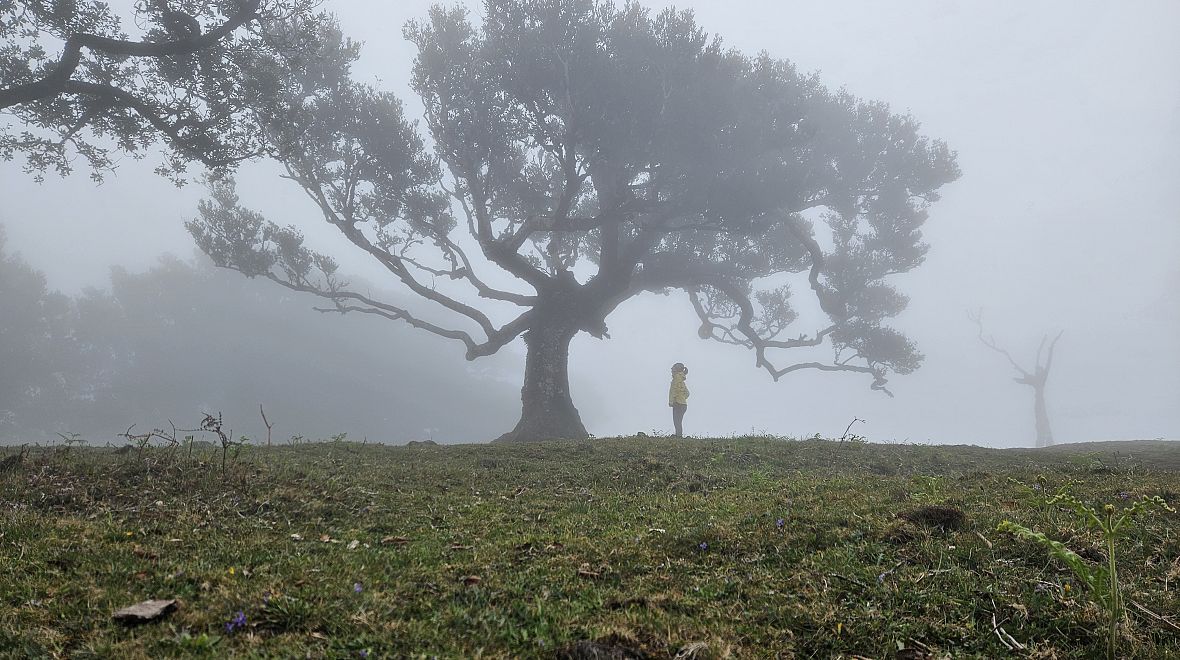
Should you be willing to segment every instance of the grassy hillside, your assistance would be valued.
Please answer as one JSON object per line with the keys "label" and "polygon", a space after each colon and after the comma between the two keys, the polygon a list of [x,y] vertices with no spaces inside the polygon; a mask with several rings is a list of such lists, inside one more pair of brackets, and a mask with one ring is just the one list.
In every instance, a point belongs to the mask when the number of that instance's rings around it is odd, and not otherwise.
{"label": "grassy hillside", "polygon": [[[602,657],[1085,658],[1104,651],[1104,617],[1066,567],[1039,546],[995,530],[1007,518],[1043,532],[1095,563],[1105,561],[1100,537],[1066,511],[1045,507],[1043,494],[1067,485],[1082,499],[1122,507],[1142,495],[1158,495],[1176,505],[1180,489],[1180,443],[1121,443],[1031,451],[763,439],[685,440],[630,438],[564,444],[395,447],[334,443],[265,449],[247,447],[222,470],[211,447],[186,451],[42,450],[0,466],[0,653],[13,657],[158,657],[171,655],[361,657]],[[1118,642],[1121,656],[1180,657],[1180,632],[1154,616],[1180,613],[1180,516],[1156,511],[1143,516],[1119,543],[1119,572],[1131,605]],[[111,621],[114,610],[150,598],[179,598],[179,608],[159,622],[128,628]]]}

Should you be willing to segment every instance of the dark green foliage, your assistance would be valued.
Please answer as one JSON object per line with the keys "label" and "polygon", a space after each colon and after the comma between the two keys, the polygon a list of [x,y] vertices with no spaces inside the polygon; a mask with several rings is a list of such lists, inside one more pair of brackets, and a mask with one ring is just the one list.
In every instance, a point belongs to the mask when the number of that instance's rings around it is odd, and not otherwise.
{"label": "dark green foliage", "polygon": [[64,175],[72,171],[75,159],[82,158],[96,181],[116,167],[118,153],[141,158],[154,144],[165,143],[164,161],[156,170],[181,185],[191,161],[222,170],[244,159],[264,153],[264,142],[242,91],[250,84],[246,65],[255,52],[292,54],[274,33],[293,16],[314,23],[316,3],[303,0],[210,0],[135,3],[133,20],[125,21],[107,3],[94,0],[16,0],[0,3],[0,111],[18,119],[16,129],[0,123],[0,161],[25,156],[26,170],[40,179],[48,169]]}

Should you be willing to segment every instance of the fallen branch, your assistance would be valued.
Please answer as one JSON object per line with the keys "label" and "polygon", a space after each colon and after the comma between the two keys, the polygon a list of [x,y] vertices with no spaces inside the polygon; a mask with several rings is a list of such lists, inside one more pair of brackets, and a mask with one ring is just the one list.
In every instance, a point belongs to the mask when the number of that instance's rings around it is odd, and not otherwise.
{"label": "fallen branch", "polygon": [[993,632],[1006,647],[1010,650],[1024,650],[1026,647],[1014,638],[1002,627],[1002,623],[1006,622],[1007,618],[997,622],[994,611],[992,614]]}
{"label": "fallen branch", "polygon": [[869,585],[858,579],[836,573],[827,573],[826,576],[843,580],[865,589],[870,589]]}
{"label": "fallen branch", "polygon": [[1150,620],[1160,623],[1164,628],[1176,633],[1180,633],[1180,626],[1167,617],[1156,613],[1147,608],[1134,600],[1126,599],[1131,605]]}

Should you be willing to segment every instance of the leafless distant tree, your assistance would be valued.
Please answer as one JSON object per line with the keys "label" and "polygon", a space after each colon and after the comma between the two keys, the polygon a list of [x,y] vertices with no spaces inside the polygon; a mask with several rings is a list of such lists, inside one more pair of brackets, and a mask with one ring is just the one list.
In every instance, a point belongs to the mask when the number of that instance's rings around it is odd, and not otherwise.
{"label": "leafless distant tree", "polygon": [[1052,363],[1055,346],[1063,331],[1059,331],[1050,341],[1049,334],[1044,335],[1038,347],[1034,368],[1030,371],[1021,366],[1005,348],[999,347],[991,335],[985,335],[982,320],[982,309],[972,313],[968,312],[968,316],[977,326],[979,340],[987,347],[1005,356],[1019,374],[1014,380],[1018,383],[1030,386],[1034,391],[1034,406],[1036,437],[1036,447],[1052,446],[1054,442],[1045,402],[1045,388]]}
{"label": "leafless distant tree", "polygon": [[269,422],[261,403],[259,407],[261,416],[267,429],[267,446],[268,448],[272,446],[271,438],[273,426],[273,424]]}

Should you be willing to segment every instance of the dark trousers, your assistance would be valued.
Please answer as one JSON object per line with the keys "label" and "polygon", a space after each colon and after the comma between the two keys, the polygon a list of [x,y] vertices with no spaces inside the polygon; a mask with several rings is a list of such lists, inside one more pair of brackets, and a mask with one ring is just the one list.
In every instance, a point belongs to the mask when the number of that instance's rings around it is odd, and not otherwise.
{"label": "dark trousers", "polygon": [[676,437],[682,437],[683,435],[682,421],[687,408],[687,404],[673,404],[672,406],[673,420],[675,428],[675,433]]}

